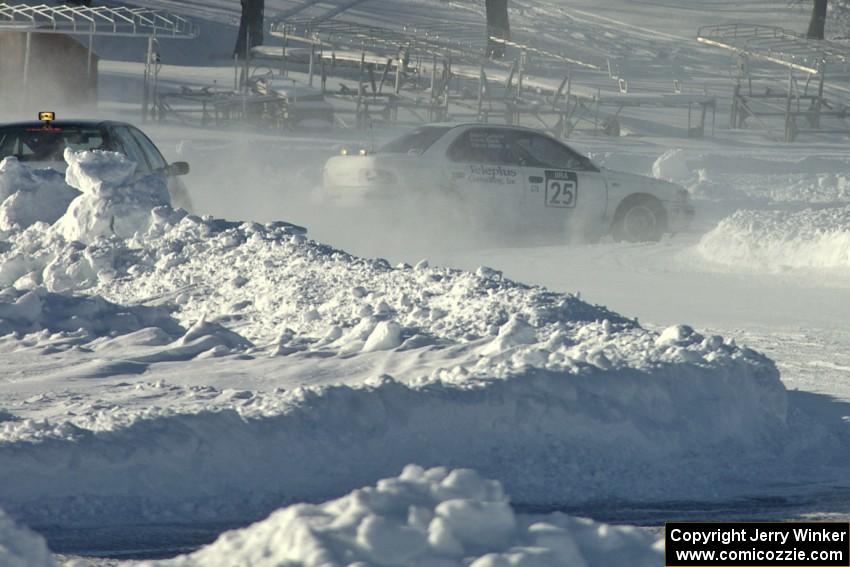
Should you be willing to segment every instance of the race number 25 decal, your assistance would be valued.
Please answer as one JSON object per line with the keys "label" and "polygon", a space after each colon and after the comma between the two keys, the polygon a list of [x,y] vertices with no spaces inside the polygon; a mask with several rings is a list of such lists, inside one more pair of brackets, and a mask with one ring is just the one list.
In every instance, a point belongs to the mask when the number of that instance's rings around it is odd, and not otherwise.
{"label": "race number 25 decal", "polygon": [[578,184],[577,175],[575,172],[555,170],[545,170],[545,185],[546,189],[545,198],[545,206],[550,207],[574,208],[577,202]]}

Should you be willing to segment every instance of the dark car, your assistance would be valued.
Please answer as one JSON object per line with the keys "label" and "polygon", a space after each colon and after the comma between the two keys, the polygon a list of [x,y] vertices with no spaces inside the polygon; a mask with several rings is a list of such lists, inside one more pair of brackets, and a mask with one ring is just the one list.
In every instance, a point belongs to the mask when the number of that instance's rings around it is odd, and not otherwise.
{"label": "dark car", "polygon": [[63,155],[66,147],[76,150],[103,150],[119,152],[138,164],[136,173],[139,177],[155,173],[163,175],[166,179],[173,206],[191,210],[191,201],[186,187],[178,177],[188,173],[189,165],[185,162],[168,163],[150,139],[136,127],[127,123],[112,121],[59,120],[22,122],[0,125],[0,160],[9,157],[15,157],[20,161],[32,165],[64,171],[66,166]]}

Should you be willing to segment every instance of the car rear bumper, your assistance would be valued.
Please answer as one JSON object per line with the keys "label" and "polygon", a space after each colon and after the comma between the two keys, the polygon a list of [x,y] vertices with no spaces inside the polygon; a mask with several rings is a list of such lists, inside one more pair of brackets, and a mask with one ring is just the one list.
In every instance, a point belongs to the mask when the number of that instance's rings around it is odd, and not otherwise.
{"label": "car rear bumper", "polygon": [[334,185],[332,186],[323,186],[321,192],[322,199],[329,204],[339,206],[357,206],[371,203],[391,201],[398,198],[398,193],[388,188],[382,188],[367,186],[346,186]]}

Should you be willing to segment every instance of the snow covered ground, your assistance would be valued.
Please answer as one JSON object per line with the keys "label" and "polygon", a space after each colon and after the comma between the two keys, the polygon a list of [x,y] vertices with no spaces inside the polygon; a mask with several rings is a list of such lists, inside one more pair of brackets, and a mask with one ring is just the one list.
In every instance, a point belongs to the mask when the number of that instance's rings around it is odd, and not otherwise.
{"label": "snow covered ground", "polygon": [[[655,531],[602,525],[598,521],[654,526],[671,519],[847,518],[850,514],[848,438],[850,342],[850,164],[843,135],[832,135],[779,146],[762,132],[718,130],[712,139],[675,138],[674,118],[652,110],[629,110],[622,123],[638,134],[614,139],[579,135],[571,142],[603,165],[674,180],[689,189],[699,214],[692,230],[656,244],[474,244],[461,232],[428,232],[426,218],[412,225],[389,210],[335,211],[318,207],[311,194],[323,160],[346,145],[373,145],[395,132],[337,133],[227,131],[158,125],[145,128],[170,159],[189,159],[194,169],[188,180],[197,214],[171,209],[165,188],[154,179],[130,181],[132,165],[116,155],[69,153],[67,179],[8,160],[0,164],[0,414],[0,509],[0,564],[51,565],[43,542],[22,524],[42,534],[54,551],[86,556],[167,557],[190,551],[168,565],[304,563],[400,565],[657,565],[661,560]],[[801,29],[808,13],[785,2],[758,2],[749,13],[733,2],[550,2],[526,0],[511,12],[517,34],[544,30],[547,41],[593,46],[611,53],[682,58],[694,87],[729,96],[728,60],[691,40],[698,25],[754,18]],[[163,82],[231,81],[232,69],[197,59],[222,43],[207,37],[183,62],[163,69]],[[232,3],[208,1],[181,9],[216,22],[217,35],[234,19]],[[105,85],[126,85],[137,69],[132,62],[103,61]],[[355,17],[393,20],[403,8],[375,0],[355,7]],[[477,21],[481,8],[473,2],[438,3],[442,16]],[[130,99],[107,87],[101,115],[126,118]],[[434,16],[435,1],[406,3],[403,16],[422,22]],[[294,4],[268,1],[271,13]]]}

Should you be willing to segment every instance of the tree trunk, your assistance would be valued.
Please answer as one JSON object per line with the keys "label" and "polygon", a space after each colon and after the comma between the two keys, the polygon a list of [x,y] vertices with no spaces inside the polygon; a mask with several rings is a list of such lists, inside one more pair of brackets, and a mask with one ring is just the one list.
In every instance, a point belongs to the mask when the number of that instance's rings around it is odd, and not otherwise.
{"label": "tree trunk", "polygon": [[238,35],[234,51],[234,56],[240,59],[246,59],[249,49],[257,45],[261,45],[263,41],[264,0],[241,0],[242,11]]}
{"label": "tree trunk", "polygon": [[827,8],[828,0],[814,0],[814,4],[810,22],[807,33],[807,37],[811,39],[824,39],[825,35],[825,23],[827,12]]}
{"label": "tree trunk", "polygon": [[490,40],[491,36],[504,39],[510,39],[510,31],[507,7],[507,0],[486,0],[486,13],[488,36],[486,55],[492,59],[501,59],[505,53],[505,44]]}

